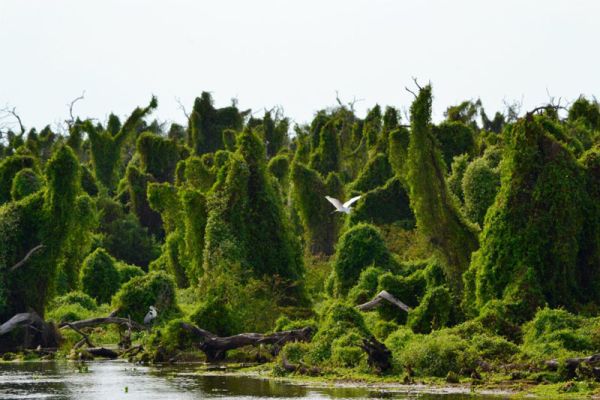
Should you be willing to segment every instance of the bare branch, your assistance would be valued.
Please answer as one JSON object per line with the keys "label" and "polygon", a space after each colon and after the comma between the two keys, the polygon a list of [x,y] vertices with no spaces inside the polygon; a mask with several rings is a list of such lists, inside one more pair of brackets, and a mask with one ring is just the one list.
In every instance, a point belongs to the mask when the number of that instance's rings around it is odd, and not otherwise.
{"label": "bare branch", "polygon": [[40,244],[31,249],[25,256],[22,260],[18,262],[9,269],[9,272],[13,272],[17,269],[24,265],[34,253],[44,248],[45,246],[41,244]]}
{"label": "bare branch", "polygon": [[10,108],[8,105],[4,107],[1,111],[11,116],[16,119],[20,129],[20,134],[22,135],[24,134],[26,130],[19,115],[16,110],[16,107],[15,107]]}
{"label": "bare branch", "polygon": [[407,87],[405,87],[405,90],[412,94],[415,98],[415,99],[417,98],[417,94],[411,90]]}
{"label": "bare branch", "polygon": [[190,116],[191,115],[187,112],[185,107],[181,101],[180,98],[176,97],[175,100],[177,103],[179,107],[179,108],[183,113],[187,120],[188,119],[189,121]]}
{"label": "bare branch", "polygon": [[[89,347],[96,347],[90,340],[88,335],[84,333],[79,329],[71,324],[67,322],[65,326],[69,327],[70,328],[82,336],[83,340],[87,345]],[[81,347],[76,345],[76,349],[78,347]]]}
{"label": "bare branch", "polygon": [[422,90],[422,87],[419,85],[416,77],[412,77],[412,79],[415,84],[419,90]]}
{"label": "bare branch", "polygon": [[73,114],[73,109],[75,104],[79,101],[83,100],[85,95],[85,89],[80,96],[72,100],[68,105],[69,109],[69,113],[70,119],[65,121],[70,128],[75,121],[75,118]]}

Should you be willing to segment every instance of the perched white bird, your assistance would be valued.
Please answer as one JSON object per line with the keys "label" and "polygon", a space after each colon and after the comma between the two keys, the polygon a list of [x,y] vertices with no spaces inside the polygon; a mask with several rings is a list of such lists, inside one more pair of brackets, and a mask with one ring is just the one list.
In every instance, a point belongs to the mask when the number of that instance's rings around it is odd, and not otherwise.
{"label": "perched white bird", "polygon": [[348,214],[350,214],[351,209],[352,209],[351,205],[355,202],[361,198],[360,194],[359,196],[354,197],[342,204],[340,200],[333,198],[329,196],[325,196],[325,198],[337,209],[333,211],[335,212],[342,212]]}
{"label": "perched white bird", "polygon": [[143,323],[147,325],[157,317],[157,311],[155,307],[150,305],[148,313],[145,315]]}

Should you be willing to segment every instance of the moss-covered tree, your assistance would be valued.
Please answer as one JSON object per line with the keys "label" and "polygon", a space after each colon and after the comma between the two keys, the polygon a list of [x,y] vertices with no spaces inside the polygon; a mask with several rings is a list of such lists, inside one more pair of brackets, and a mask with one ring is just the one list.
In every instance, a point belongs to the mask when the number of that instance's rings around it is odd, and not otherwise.
{"label": "moss-covered tree", "polygon": [[[46,170],[47,185],[45,189],[15,202],[10,202],[0,208],[0,231],[2,238],[0,245],[0,307],[0,320],[4,320],[16,313],[34,309],[40,316],[44,314],[46,304],[55,285],[57,268],[66,251],[75,227],[80,221],[76,220],[77,214],[73,213],[80,190],[79,164],[71,148],[63,146],[56,151],[49,161]],[[44,246],[19,267],[13,268],[28,252],[40,245]]]}
{"label": "moss-covered tree", "polygon": [[528,115],[516,123],[510,133],[509,142],[501,172],[501,187],[493,205],[486,215],[485,226],[481,236],[481,248],[474,254],[469,271],[465,278],[468,287],[466,303],[482,308],[489,300],[499,299],[519,306],[521,318],[531,317],[537,306],[547,303],[554,307],[561,306],[571,307],[596,297],[597,280],[587,280],[582,277],[595,277],[597,268],[580,262],[580,257],[595,255],[582,253],[584,225],[588,223],[597,224],[597,219],[586,220],[587,211],[584,172],[569,150],[544,130],[543,117]]}
{"label": "moss-covered tree", "polygon": [[462,287],[462,273],[468,268],[471,254],[479,246],[476,232],[465,220],[457,206],[455,199],[448,187],[445,179],[446,169],[435,138],[432,131],[431,116],[431,108],[432,96],[431,89],[429,85],[422,88],[411,107],[411,132],[407,163],[408,169],[407,180],[409,184],[411,206],[414,211],[418,228],[430,241],[440,253],[446,266],[446,273],[454,289],[459,293]]}
{"label": "moss-covered tree", "polygon": [[144,117],[154,110],[157,106],[157,100],[153,97],[148,106],[144,108],[136,108],[122,126],[116,116],[112,115],[109,119],[106,129],[99,125],[94,125],[89,121],[84,122],[82,128],[88,135],[90,142],[91,158],[95,177],[102,185],[110,191],[114,190],[118,181],[117,170],[121,161],[121,153],[126,140],[136,129]]}
{"label": "moss-covered tree", "polygon": [[218,109],[214,108],[212,97],[209,92],[202,92],[201,96],[195,99],[194,105],[188,121],[188,146],[193,149],[194,154],[199,155],[216,151],[220,149],[224,149],[223,140],[223,131],[226,129],[241,130],[243,122],[243,116],[239,111],[236,106],[232,106]]}
{"label": "moss-covered tree", "polygon": [[304,229],[306,246],[312,254],[322,254],[329,255],[333,253],[340,225],[339,216],[332,214],[332,206],[324,196],[330,196],[336,198],[343,198],[343,188],[337,174],[331,173],[325,181],[318,172],[297,161],[292,166],[291,175],[295,204],[298,210]]}

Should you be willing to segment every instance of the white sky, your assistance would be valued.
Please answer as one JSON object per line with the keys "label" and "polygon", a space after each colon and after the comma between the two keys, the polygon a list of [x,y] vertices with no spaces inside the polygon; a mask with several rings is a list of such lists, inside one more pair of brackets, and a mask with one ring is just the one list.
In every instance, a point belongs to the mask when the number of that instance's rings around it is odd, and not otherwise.
{"label": "white sky", "polygon": [[451,0],[295,0],[213,1],[171,0],[0,0],[0,106],[15,105],[26,125],[39,127],[67,118],[67,103],[85,90],[87,98],[76,106],[76,114],[104,119],[111,111],[125,116],[137,105],[146,105],[153,93],[159,97],[159,110],[154,114],[162,120],[184,121],[176,101],[178,97],[189,110],[195,97],[204,90],[212,92],[218,106],[228,105],[231,98],[238,98],[240,108],[258,110],[278,105],[296,122],[307,122],[316,110],[335,104],[336,89],[343,100],[362,99],[356,106],[361,115],[376,103],[408,108],[412,97],[403,87],[413,87],[411,77],[434,83],[434,114],[439,118],[446,107],[465,99],[481,97],[488,114],[503,108],[503,100],[523,100],[524,110],[548,101],[548,93],[571,100],[581,93],[592,96],[600,91],[600,1],[590,0]]}

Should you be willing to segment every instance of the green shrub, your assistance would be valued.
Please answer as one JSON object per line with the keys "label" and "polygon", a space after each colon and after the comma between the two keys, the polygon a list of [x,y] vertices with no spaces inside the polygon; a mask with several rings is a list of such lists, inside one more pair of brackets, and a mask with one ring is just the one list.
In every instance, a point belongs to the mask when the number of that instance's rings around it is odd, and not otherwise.
{"label": "green shrub", "polygon": [[310,343],[296,342],[289,342],[281,349],[281,353],[286,359],[289,363],[296,364],[302,363],[307,361],[306,358],[310,351],[311,347]]}
{"label": "green shrub", "polygon": [[448,325],[451,321],[452,307],[452,299],[449,290],[445,287],[439,286],[431,289],[428,289],[418,306],[409,313],[408,320],[408,324],[415,332],[422,333],[428,333]]}
{"label": "green shrub", "polygon": [[568,356],[582,355],[600,350],[598,346],[597,335],[600,325],[597,318],[587,319],[570,313],[561,309],[544,308],[538,311],[533,319],[523,325],[523,350],[536,359],[558,358]]}
{"label": "green shrub", "polygon": [[118,261],[117,265],[117,269],[119,273],[121,286],[130,280],[135,277],[144,275],[144,271],[140,267],[133,265],[126,264]]}
{"label": "green shrub", "polygon": [[197,326],[219,336],[230,336],[239,332],[239,323],[236,319],[231,309],[231,307],[220,299],[213,297],[200,304],[190,316],[190,320]]}
{"label": "green shrub", "polygon": [[398,324],[392,321],[388,321],[377,319],[374,325],[370,325],[369,323],[369,327],[371,331],[376,338],[381,341],[385,341],[392,333],[397,331],[400,327]]}
{"label": "green shrub", "polygon": [[182,327],[182,323],[187,322],[182,319],[178,318],[170,321],[162,328],[156,331],[153,336],[149,340],[153,347],[158,349],[160,347],[166,350],[167,354],[172,353],[178,350],[183,350],[188,351],[193,347],[194,341],[192,333]]}
{"label": "green shrub", "polygon": [[160,272],[151,272],[145,275],[132,278],[130,281],[123,285],[113,298],[113,306],[118,310],[118,314],[125,317],[130,316],[133,320],[142,321],[150,306],[154,306],[158,311],[158,321],[166,320],[173,315],[179,312],[176,302],[175,293],[175,284],[172,278],[165,273]]}
{"label": "green shrub", "polygon": [[[410,307],[417,307],[426,289],[426,280],[422,270],[419,270],[406,277],[398,275],[389,272],[379,276],[378,283],[377,292],[385,290]],[[392,319],[401,324],[405,323],[407,319],[407,313],[396,306],[386,303],[378,307],[378,313],[385,319]]]}
{"label": "green shrub", "polygon": [[502,337],[485,334],[479,334],[481,335],[476,335],[470,338],[471,344],[473,348],[481,358],[489,362],[500,363],[498,362],[508,363],[513,356],[519,352],[518,346]]}
{"label": "green shrub", "polygon": [[350,191],[363,193],[384,185],[394,175],[390,164],[385,154],[377,154],[369,160],[360,173],[356,180],[349,187]]}
{"label": "green shrub", "polygon": [[360,312],[353,307],[338,302],[334,302],[325,307],[319,327],[319,331],[313,336],[310,358],[311,362],[315,364],[331,359],[332,353],[332,345],[335,340],[343,336],[351,333],[355,333],[362,337],[369,337],[371,335],[365,324],[364,320]]}
{"label": "green shrub", "polygon": [[289,159],[287,155],[281,154],[283,155],[278,155],[274,157],[269,161],[268,168],[269,172],[274,176],[281,182],[284,182],[287,177],[289,171],[290,165]]}
{"label": "green shrub", "polygon": [[404,349],[409,342],[416,336],[420,337],[422,335],[416,335],[411,329],[404,327],[400,327],[393,332],[386,338],[384,343],[386,346],[392,353],[394,359],[398,359]]}
{"label": "green shrub", "polygon": [[88,309],[77,303],[71,304],[63,304],[49,311],[47,317],[48,320],[58,322],[71,322],[86,319],[92,317],[93,314],[91,310]]}
{"label": "green shrub", "polygon": [[11,190],[13,185],[13,181],[18,172],[24,169],[32,169],[36,167],[36,160],[32,157],[28,155],[14,155],[0,160],[0,205],[11,200]]}
{"label": "green shrub", "polygon": [[475,150],[475,143],[474,139],[475,133],[471,127],[461,122],[455,121],[450,122],[444,122],[437,126],[433,127],[432,131],[440,144],[440,148],[443,154],[446,166],[450,166],[454,157],[463,154],[473,154]]}
{"label": "green shrub", "polygon": [[476,368],[477,362],[477,354],[472,349],[467,341],[456,336],[443,332],[439,334],[425,335],[416,335],[396,354],[397,360],[400,366],[404,368],[409,368],[418,376],[426,376],[445,377],[451,372],[461,375],[466,375]]}
{"label": "green shrub", "polygon": [[350,332],[332,341],[331,349],[331,360],[333,365],[346,367],[349,368],[356,367],[366,356],[364,350],[360,347],[362,343],[362,339],[361,335],[355,332]]}
{"label": "green shrub", "polygon": [[106,303],[110,301],[112,297],[117,291],[121,285],[121,281],[119,273],[116,267],[116,262],[103,248],[99,248],[85,258],[80,271],[80,279],[82,290],[100,303]]}
{"label": "green shrub", "polygon": [[350,215],[349,224],[353,225],[360,222],[364,222],[381,225],[398,222],[403,227],[407,229],[412,229],[415,225],[415,220],[414,215],[410,207],[410,202],[407,190],[399,177],[394,177],[388,181],[383,185],[365,193],[355,207]]}
{"label": "green shrub", "polygon": [[370,300],[376,293],[379,276],[385,273],[381,268],[370,266],[362,271],[357,282],[348,293],[348,299],[351,304],[356,304],[356,305],[364,303]]}
{"label": "green shrub", "polygon": [[276,332],[298,329],[303,329],[301,328],[309,327],[313,328],[313,331],[316,332],[317,328],[316,322],[312,319],[290,320],[287,316],[283,315],[276,320],[274,330]]}
{"label": "green shrub", "polygon": [[469,154],[461,154],[463,155],[455,156],[451,165],[451,171],[450,175],[447,179],[448,185],[449,188],[456,197],[462,201],[464,201],[464,195],[462,187],[462,181],[466,170],[469,164]]}
{"label": "green shrub", "polygon": [[466,216],[473,222],[475,222],[482,226],[487,210],[493,203],[500,186],[500,175],[498,171],[490,167],[485,159],[479,158],[470,163],[465,172],[462,182],[462,190],[464,194],[464,207]]}
{"label": "green shrub", "polygon": [[370,265],[376,265],[385,269],[389,269],[392,263],[390,254],[378,230],[373,226],[366,224],[359,224],[347,230],[341,238],[336,250],[334,266],[334,271],[336,279],[336,294],[343,296],[356,284],[362,271]]}
{"label": "green shrub", "polygon": [[42,178],[31,168],[26,168],[17,172],[12,182],[11,195],[13,200],[18,200],[38,191],[42,188],[43,184]]}
{"label": "green shrub", "polygon": [[57,308],[61,306],[68,305],[72,305],[76,304],[82,307],[87,310],[93,311],[97,309],[97,305],[96,300],[87,294],[83,292],[79,291],[73,291],[64,295],[54,298],[51,303],[51,308]]}
{"label": "green shrub", "polygon": [[101,235],[100,245],[108,251],[112,256],[129,264],[133,264],[141,267],[146,270],[150,262],[155,259],[160,255],[160,247],[152,235],[150,235],[147,229],[141,226],[136,216],[130,213],[126,213],[120,204],[107,196],[102,196],[98,198],[96,206],[99,212],[100,220],[99,226]]}

